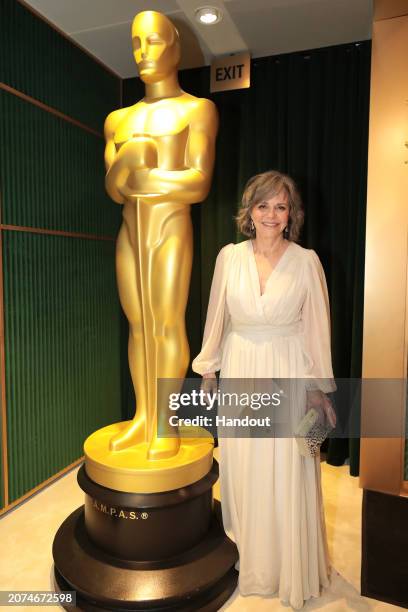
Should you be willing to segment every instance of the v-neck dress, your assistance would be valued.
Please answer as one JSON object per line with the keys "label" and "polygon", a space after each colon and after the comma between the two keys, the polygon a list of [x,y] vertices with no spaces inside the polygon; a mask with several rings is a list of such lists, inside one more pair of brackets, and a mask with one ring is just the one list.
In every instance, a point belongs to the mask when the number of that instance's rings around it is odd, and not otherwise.
{"label": "v-neck dress", "polygon": [[[290,410],[297,423],[306,412],[306,389],[318,388],[327,393],[335,389],[331,362],[329,308],[327,288],[323,269],[316,253],[290,242],[268,279],[262,296],[252,241],[226,245],[218,254],[211,289],[202,348],[191,367],[200,375],[220,370],[220,379],[293,378],[304,383],[298,389]],[[298,610],[308,598],[319,596],[321,588],[329,585],[330,567],[322,502],[320,457],[302,457],[294,437],[271,436],[262,438],[220,437],[220,478],[222,513],[225,531],[237,545],[239,552],[239,587],[241,594],[277,595]]]}

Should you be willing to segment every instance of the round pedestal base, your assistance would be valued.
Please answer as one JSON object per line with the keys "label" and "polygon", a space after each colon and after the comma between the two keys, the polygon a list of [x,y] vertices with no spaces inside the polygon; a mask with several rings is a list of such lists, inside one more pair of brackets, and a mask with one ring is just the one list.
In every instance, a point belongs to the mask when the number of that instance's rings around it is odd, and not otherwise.
{"label": "round pedestal base", "polygon": [[54,540],[53,551],[55,566],[55,587],[60,590],[75,590],[77,594],[77,607],[65,608],[70,610],[97,611],[116,611],[189,612],[195,610],[210,612],[218,610],[234,591],[237,583],[238,573],[234,568],[238,555],[236,547],[224,533],[220,519],[220,504],[215,501],[215,509],[208,532],[198,544],[181,554],[159,561],[140,561],[122,560],[109,555],[93,544],[86,531],[83,506],[71,514],[60,527]]}
{"label": "round pedestal base", "polygon": [[85,526],[87,534],[97,547],[116,558],[138,561],[157,561],[179,554],[194,547],[206,535],[211,522],[213,511],[212,485],[218,480],[218,465],[215,459],[209,473],[197,482],[181,489],[159,493],[139,494],[114,491],[101,486],[91,480],[82,466],[78,473],[78,482],[85,494]]}
{"label": "round pedestal base", "polygon": [[121,492],[138,493],[153,493],[173,490],[190,485],[205,476],[211,470],[214,439],[205,429],[198,427],[180,427],[180,447],[178,453],[171,458],[154,460],[148,460],[148,443],[140,443],[120,451],[112,451],[109,446],[111,438],[125,428],[130,422],[114,423],[96,431],[89,436],[85,442],[84,447],[86,472],[94,482],[104,487]]}

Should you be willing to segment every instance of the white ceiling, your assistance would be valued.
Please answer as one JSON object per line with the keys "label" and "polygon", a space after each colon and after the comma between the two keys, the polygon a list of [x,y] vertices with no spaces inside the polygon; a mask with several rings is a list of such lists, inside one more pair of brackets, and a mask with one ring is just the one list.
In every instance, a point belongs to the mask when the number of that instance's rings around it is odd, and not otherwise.
{"label": "white ceiling", "polygon": [[[213,57],[246,50],[250,51],[252,57],[258,57],[345,43],[371,38],[372,9],[373,0],[115,0],[26,0],[23,2],[33,8],[122,78],[137,76],[137,70],[133,60],[130,34],[132,20],[137,13],[144,10],[157,10],[169,16],[180,32],[182,44],[182,68],[194,67],[209,64]],[[195,9],[204,5],[218,6],[223,12],[223,19],[217,24],[210,26],[201,25],[194,18]]]}

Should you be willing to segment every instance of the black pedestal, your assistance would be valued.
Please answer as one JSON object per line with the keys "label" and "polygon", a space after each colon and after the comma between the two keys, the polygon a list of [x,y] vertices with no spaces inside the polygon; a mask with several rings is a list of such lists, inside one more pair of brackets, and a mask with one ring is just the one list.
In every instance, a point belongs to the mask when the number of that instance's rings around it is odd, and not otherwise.
{"label": "black pedestal", "polygon": [[56,535],[53,548],[56,587],[60,590],[75,590],[77,594],[77,610],[101,611],[148,610],[153,612],[202,610],[208,612],[218,610],[234,591],[238,574],[234,568],[238,556],[236,548],[223,532],[219,503],[213,502],[212,487],[218,476],[218,466],[215,461],[211,472],[198,482],[175,491],[153,494],[141,494],[123,493],[102,487],[89,479],[83,467],[79,472],[78,482],[86,494],[86,503],[65,520]]}
{"label": "black pedestal", "polygon": [[361,594],[372,598],[403,607],[408,609],[408,498],[401,497],[365,490],[363,495],[362,530],[362,555]]}

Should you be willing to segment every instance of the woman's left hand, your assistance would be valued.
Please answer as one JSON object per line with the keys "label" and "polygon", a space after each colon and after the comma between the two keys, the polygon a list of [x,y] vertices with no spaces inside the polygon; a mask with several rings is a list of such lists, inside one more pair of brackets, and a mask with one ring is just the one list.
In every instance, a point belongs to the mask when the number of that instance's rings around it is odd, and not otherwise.
{"label": "woman's left hand", "polygon": [[306,392],[307,398],[306,402],[307,404],[307,411],[313,408],[317,410],[321,418],[324,422],[325,420],[334,428],[336,425],[336,414],[334,409],[329,399],[322,391],[318,390],[311,390]]}

